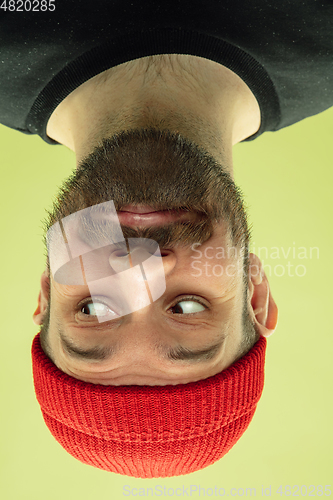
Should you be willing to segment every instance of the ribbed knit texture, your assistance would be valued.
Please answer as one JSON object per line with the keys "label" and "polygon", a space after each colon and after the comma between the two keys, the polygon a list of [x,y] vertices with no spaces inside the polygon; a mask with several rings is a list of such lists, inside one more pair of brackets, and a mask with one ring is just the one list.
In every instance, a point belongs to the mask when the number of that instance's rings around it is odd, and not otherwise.
{"label": "ribbed knit texture", "polygon": [[246,355],[227,369],[216,375],[193,383],[163,386],[107,386],[83,382],[67,375],[58,369],[42,351],[38,333],[32,344],[33,371],[36,396],[41,408],[45,422],[56,440],[73,456],[84,463],[112,472],[141,478],[168,477],[191,473],[211,465],[225,455],[239,439],[250,423],[263,390],[266,339],[262,337]]}

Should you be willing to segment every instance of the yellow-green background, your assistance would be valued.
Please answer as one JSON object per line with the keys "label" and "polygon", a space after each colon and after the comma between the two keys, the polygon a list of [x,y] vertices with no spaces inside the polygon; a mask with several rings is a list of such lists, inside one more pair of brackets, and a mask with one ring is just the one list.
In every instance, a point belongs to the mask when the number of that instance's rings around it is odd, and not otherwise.
{"label": "yellow-green background", "polygon": [[[0,265],[1,287],[0,315],[1,333],[1,407],[0,499],[5,500],[108,500],[134,497],[123,495],[123,487],[144,488],[160,485],[170,488],[195,486],[205,488],[255,488],[257,497],[262,497],[262,487],[271,489],[271,498],[282,498],[276,491],[281,484],[286,494],[285,485],[330,485],[333,498],[333,402],[332,260],[333,172],[333,108],[276,133],[267,133],[250,143],[239,144],[234,149],[235,179],[243,190],[253,226],[253,240],[256,247],[292,249],[290,258],[264,259],[266,264],[287,266],[288,260],[294,267],[299,264],[306,265],[306,276],[270,276],[270,283],[280,313],[277,331],[268,341],[265,389],[252,424],[237,444],[221,461],[206,469],[190,475],[176,478],[146,480],[130,478],[99,470],[82,464],[66,453],[50,434],[43,421],[33,390],[30,355],[30,346],[37,329],[32,320],[39,291],[39,279],[44,267],[41,221],[61,183],[75,166],[74,154],[62,146],[49,146],[36,136],[28,136],[0,126],[1,211],[1,256]],[[319,259],[292,259],[293,247],[319,247]],[[161,498],[203,498],[204,489],[190,497],[188,488],[188,496],[165,496]],[[300,497],[302,492],[292,488]]]}

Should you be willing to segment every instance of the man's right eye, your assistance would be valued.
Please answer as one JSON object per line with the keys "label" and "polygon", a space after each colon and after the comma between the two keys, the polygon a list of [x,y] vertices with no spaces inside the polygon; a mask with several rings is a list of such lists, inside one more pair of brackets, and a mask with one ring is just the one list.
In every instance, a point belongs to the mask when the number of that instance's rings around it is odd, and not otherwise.
{"label": "man's right eye", "polygon": [[102,302],[94,301],[94,302],[90,300],[90,301],[81,306],[80,313],[85,316],[96,317],[104,317],[108,315],[112,316],[113,318],[118,315],[113,311],[111,310],[109,306],[108,306]]}

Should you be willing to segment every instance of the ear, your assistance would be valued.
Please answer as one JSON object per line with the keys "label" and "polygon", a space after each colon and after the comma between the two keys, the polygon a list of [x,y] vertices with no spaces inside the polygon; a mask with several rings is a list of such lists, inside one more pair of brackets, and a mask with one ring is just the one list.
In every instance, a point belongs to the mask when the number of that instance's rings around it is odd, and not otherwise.
{"label": "ear", "polygon": [[33,315],[33,320],[36,325],[40,325],[43,323],[43,319],[45,311],[46,311],[49,298],[50,282],[46,269],[41,276],[41,289],[38,298],[38,305]]}
{"label": "ear", "polygon": [[249,282],[251,319],[254,321],[258,331],[262,336],[267,337],[273,334],[277,326],[278,314],[278,308],[272,296],[267,278],[263,270],[262,264],[260,260],[256,255],[251,253],[249,256],[250,261],[249,270]]}

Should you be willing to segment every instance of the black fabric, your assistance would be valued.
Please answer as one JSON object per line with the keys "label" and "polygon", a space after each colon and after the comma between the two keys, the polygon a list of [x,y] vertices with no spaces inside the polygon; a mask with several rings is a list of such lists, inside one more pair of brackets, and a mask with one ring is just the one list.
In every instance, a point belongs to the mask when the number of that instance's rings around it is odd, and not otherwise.
{"label": "black fabric", "polygon": [[213,60],[228,67],[243,79],[257,98],[261,111],[262,122],[259,131],[246,140],[252,140],[266,131],[275,131],[333,106],[333,3],[329,0],[324,1],[308,0],[250,1],[224,0],[101,0],[89,1],[55,0],[55,10],[42,12],[16,12],[0,10],[0,123],[28,134],[38,134],[49,144],[58,144],[46,135],[47,122],[53,111],[64,98],[82,83],[109,68],[134,59],[150,55],[166,53],[190,54]]}

